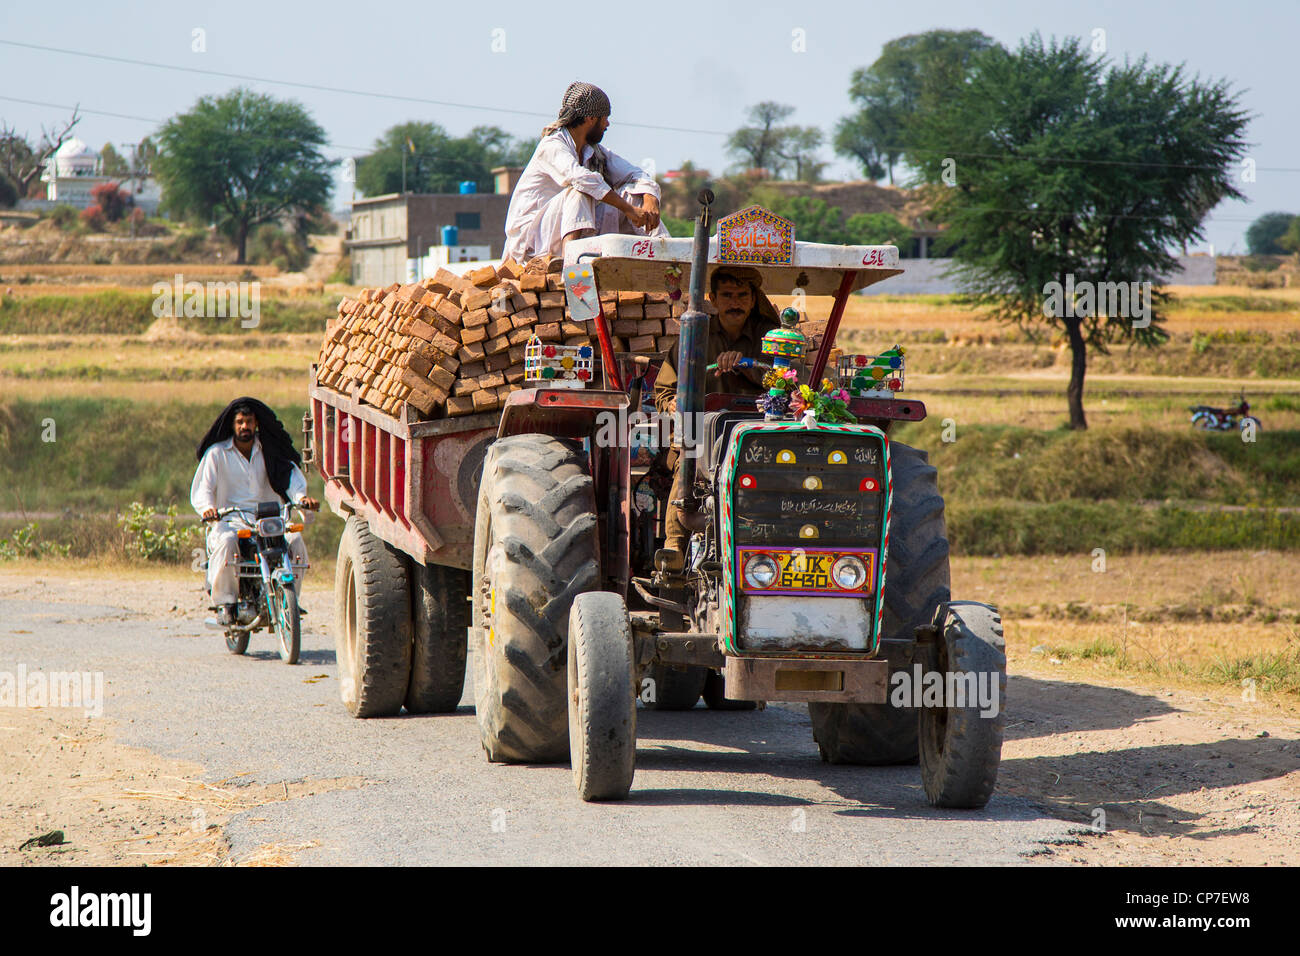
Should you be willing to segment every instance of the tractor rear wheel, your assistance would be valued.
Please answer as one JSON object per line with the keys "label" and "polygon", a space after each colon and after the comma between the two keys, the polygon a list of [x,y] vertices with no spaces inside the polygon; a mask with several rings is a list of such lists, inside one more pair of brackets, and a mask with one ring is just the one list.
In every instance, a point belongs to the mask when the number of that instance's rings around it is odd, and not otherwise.
{"label": "tractor rear wheel", "polygon": [[569,756],[566,654],[571,605],[578,594],[598,589],[600,578],[597,510],[587,458],[578,443],[537,433],[501,438],[490,447],[484,461],[475,528],[473,587],[474,686],[481,740],[490,762],[564,762]]}
{"label": "tractor rear wheel", "polygon": [[408,713],[447,713],[455,710],[463,694],[467,652],[467,631],[470,616],[468,600],[471,584],[470,573],[462,569],[412,563],[413,640],[410,684],[406,693],[405,703]]}
{"label": "tractor rear wheel", "polygon": [[1005,722],[1006,666],[1005,647],[1001,618],[996,608],[975,602],[953,602],[938,621],[938,673],[958,675],[958,680],[945,680],[945,686],[964,685],[962,707],[948,700],[943,707],[922,707],[919,720],[920,760],[923,786],[930,804],[941,808],[976,809],[984,807],[994,791],[999,765]]}
{"label": "tractor rear wheel", "polygon": [[336,654],[342,700],[351,714],[359,718],[396,715],[402,708],[410,677],[412,624],[409,583],[405,557],[370,532],[366,521],[354,515],[348,518],[340,540],[336,573]]}
{"label": "tractor rear wheel", "polygon": [[648,676],[652,682],[653,698],[644,702],[647,709],[661,711],[683,711],[693,709],[703,693],[708,673],[708,668],[692,666],[675,666],[656,662],[649,669]]}
{"label": "tractor rear wheel", "polygon": [[[950,599],[949,549],[944,518],[944,501],[937,488],[937,473],[925,452],[896,442],[890,444],[892,501],[880,636],[884,639],[913,639],[915,627],[931,624],[938,606]],[[884,765],[916,763],[919,758],[916,709],[880,704],[837,703],[809,703],[814,735],[824,761],[836,764]]]}

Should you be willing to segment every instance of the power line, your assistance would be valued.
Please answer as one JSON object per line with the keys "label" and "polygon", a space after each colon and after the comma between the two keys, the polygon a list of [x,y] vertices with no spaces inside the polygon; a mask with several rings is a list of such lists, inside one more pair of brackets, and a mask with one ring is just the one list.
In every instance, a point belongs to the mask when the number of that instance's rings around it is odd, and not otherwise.
{"label": "power line", "polygon": [[[137,66],[298,88],[318,91],[420,104],[548,119],[554,119],[554,114],[504,107],[469,104],[374,91],[357,90],[332,86],[160,63],[110,55],[0,39],[0,44],[52,53],[75,56]],[[716,131],[628,122],[624,122],[620,125],[641,129],[715,136],[730,135]]]}

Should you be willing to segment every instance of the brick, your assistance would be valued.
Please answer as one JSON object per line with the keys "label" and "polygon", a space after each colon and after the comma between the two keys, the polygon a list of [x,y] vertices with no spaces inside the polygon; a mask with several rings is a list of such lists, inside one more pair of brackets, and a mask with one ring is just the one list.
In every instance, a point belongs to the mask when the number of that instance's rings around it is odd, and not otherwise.
{"label": "brick", "polygon": [[486,355],[493,355],[507,351],[511,343],[509,336],[503,335],[490,340],[485,343]]}
{"label": "brick", "polygon": [[663,325],[661,320],[655,319],[643,319],[637,323],[637,335],[658,335],[663,334]]}
{"label": "brick", "polygon": [[647,303],[644,307],[644,314],[646,319],[664,319],[670,316],[671,312],[670,304],[666,303]]}
{"label": "brick", "polygon": [[537,325],[534,330],[535,333],[540,340],[544,342],[558,342],[562,338],[559,323],[547,323]]}
{"label": "brick", "polygon": [[506,404],[509,394],[517,389],[509,384],[503,383],[502,385],[497,387],[496,392],[498,399],[503,407]]}
{"label": "brick", "polygon": [[566,294],[562,291],[547,291],[539,294],[539,307],[543,309],[552,308],[560,308],[562,309],[566,307]]}
{"label": "brick", "polygon": [[462,346],[456,354],[459,359],[465,363],[481,360],[486,355],[486,350],[483,343],[471,343],[473,344]]}
{"label": "brick", "polygon": [[634,336],[638,334],[639,321],[634,319],[628,319],[620,317],[612,323],[612,328],[613,334],[620,336]]}
{"label": "brick", "polygon": [[632,337],[628,342],[628,349],[633,352],[652,352],[657,350],[656,336],[651,335]]}
{"label": "brick", "polygon": [[663,324],[664,328],[665,335],[676,335],[680,334],[680,323],[679,318],[671,317],[664,320]]}
{"label": "brick", "polygon": [[463,310],[470,311],[487,308],[493,301],[492,292],[486,289],[475,289],[477,290],[461,293],[460,303]]}
{"label": "brick", "polygon": [[507,316],[497,319],[487,324],[486,329],[488,337],[494,338],[508,333],[514,326],[511,316]]}
{"label": "brick", "polygon": [[508,341],[511,346],[522,345],[527,342],[532,336],[534,330],[530,327],[526,327],[513,330],[508,337]]}
{"label": "brick", "polygon": [[433,342],[435,336],[440,335],[433,326],[417,319],[412,321],[410,328],[410,334],[427,342]]}
{"label": "brick", "polygon": [[674,335],[667,335],[657,338],[657,350],[661,352],[671,352],[675,354],[677,348],[678,336]]}
{"label": "brick", "polygon": [[484,341],[488,338],[488,331],[486,325],[473,328],[466,328],[461,331],[460,341],[467,345],[472,343]]}
{"label": "brick", "polygon": [[510,366],[512,362],[507,350],[496,354],[489,355],[485,360],[486,367],[488,371],[502,371]]}
{"label": "brick", "polygon": [[435,309],[444,319],[455,324],[459,325],[461,321],[462,311],[458,305],[453,302],[450,298],[444,298],[436,305]]}
{"label": "brick", "polygon": [[490,266],[484,266],[477,269],[470,270],[464,273],[464,279],[475,287],[485,288],[496,284],[498,276],[495,268]]}
{"label": "brick", "polygon": [[456,355],[461,345],[461,343],[452,338],[440,333],[435,332],[433,337],[431,343],[436,349],[448,355]]}
{"label": "brick", "polygon": [[472,379],[458,379],[453,386],[453,396],[470,396],[477,388],[476,380]]}
{"label": "brick", "polygon": [[551,308],[547,309],[541,309],[538,311],[539,321],[545,323],[559,323],[565,321],[566,314],[564,309],[556,308]]}
{"label": "brick", "polygon": [[511,360],[512,364],[519,364],[523,362],[526,354],[526,345],[511,345],[507,353]]}
{"label": "brick", "polygon": [[[586,336],[586,328],[584,323],[576,323],[565,320],[560,321],[561,333],[565,336]],[[545,318],[544,311],[542,316]]]}
{"label": "brick", "polygon": [[545,274],[526,273],[519,278],[521,292],[527,293],[530,292],[537,293],[547,291],[547,282]]}
{"label": "brick", "polygon": [[564,290],[564,282],[563,275],[558,273],[547,274],[547,285],[550,290]]}
{"label": "brick", "polygon": [[434,385],[447,390],[451,389],[457,379],[455,373],[443,368],[434,365],[426,374],[428,378]]}
{"label": "brick", "polygon": [[524,382],[525,368],[522,364],[514,365],[506,369],[505,374],[507,382],[515,384]]}
{"label": "brick", "polygon": [[524,266],[515,261],[513,258],[507,257],[502,262],[497,270],[498,277],[505,278],[517,278],[524,273]]}
{"label": "brick", "polygon": [[461,368],[460,373],[461,378],[467,380],[473,380],[487,372],[486,363],[486,359],[475,362],[466,364]]}
{"label": "brick", "polygon": [[537,323],[538,319],[538,315],[535,309],[531,308],[526,308],[514,313],[511,318],[511,324],[515,329],[529,327]]}
{"label": "brick", "polygon": [[473,328],[485,325],[491,320],[487,308],[480,308],[475,310],[465,312],[462,317],[460,325],[464,328]]}
{"label": "brick", "polygon": [[564,346],[577,346],[590,345],[591,343],[589,339],[584,335],[582,336],[574,336],[565,338],[563,342]]}
{"label": "brick", "polygon": [[447,411],[450,416],[459,416],[474,413],[474,404],[470,396],[461,396],[459,397],[452,397],[447,400]]}
{"label": "brick", "polygon": [[435,366],[424,356],[415,352],[407,352],[404,356],[407,368],[424,377],[428,377],[429,373]]}
{"label": "brick", "polygon": [[505,384],[505,375],[500,371],[486,373],[478,377],[477,382],[478,389],[484,389],[495,388],[501,385]]}
{"label": "brick", "polygon": [[490,391],[484,390],[473,392],[472,398],[473,402],[473,407],[476,412],[482,412],[494,410],[500,406],[500,401],[497,396],[495,390]]}
{"label": "brick", "polygon": [[621,291],[617,293],[617,298],[620,308],[625,304],[641,304],[645,302],[645,291]]}

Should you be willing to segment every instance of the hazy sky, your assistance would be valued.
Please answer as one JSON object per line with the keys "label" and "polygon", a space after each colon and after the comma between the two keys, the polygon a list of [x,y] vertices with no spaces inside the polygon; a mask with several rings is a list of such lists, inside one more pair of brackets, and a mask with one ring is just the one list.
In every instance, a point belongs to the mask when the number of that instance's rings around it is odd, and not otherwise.
{"label": "hazy sky", "polygon": [[[1104,29],[1108,55],[1183,64],[1204,78],[1229,79],[1255,117],[1247,131],[1258,180],[1239,185],[1249,201],[1220,204],[1205,229],[1218,252],[1244,251],[1243,230],[1257,215],[1274,210],[1300,213],[1300,113],[1296,105],[1295,39],[1300,35],[1300,0],[1258,0],[1237,4],[1191,0],[961,2],[932,0],[922,3],[734,3],[682,2],[558,4],[501,0],[480,3],[230,2],[211,4],[173,2],[22,4],[0,0],[0,39],[173,66],[383,94],[379,97],[246,80],[0,45],[0,119],[34,135],[67,114],[60,106],[80,104],[85,115],[76,133],[95,148],[138,140],[161,120],[189,108],[197,97],[243,84],[304,103],[327,132],[334,157],[367,150],[385,128],[405,120],[434,120],[455,134],[491,122],[517,135],[536,135],[554,114],[564,87],[575,78],[595,82],[609,93],[614,107],[604,144],[635,161],[652,159],[661,173],[687,159],[716,172],[726,167],[725,134],[743,123],[745,107],[766,99],[796,105],[793,121],[827,130],[851,109],[846,90],[853,68],[869,65],[891,38],[932,29],[980,29],[1007,46],[1030,34],[1092,36]],[[827,149],[827,178],[859,178],[850,165]],[[195,52],[194,30],[202,29],[205,51]],[[396,95],[465,106],[402,101]],[[807,51],[793,51],[799,36]]]}

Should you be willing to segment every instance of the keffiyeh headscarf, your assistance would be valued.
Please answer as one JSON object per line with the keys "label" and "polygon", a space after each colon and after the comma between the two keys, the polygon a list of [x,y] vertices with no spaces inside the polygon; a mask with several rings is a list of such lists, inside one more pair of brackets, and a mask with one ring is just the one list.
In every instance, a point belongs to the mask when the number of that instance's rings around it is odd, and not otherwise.
{"label": "keffiyeh headscarf", "polygon": [[595,116],[608,116],[611,111],[610,101],[607,95],[599,88],[591,84],[580,82],[574,82],[565,90],[557,120],[544,129],[543,136],[548,135],[555,130],[569,126],[577,120]]}

